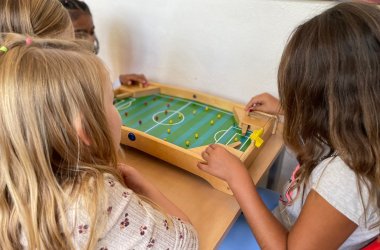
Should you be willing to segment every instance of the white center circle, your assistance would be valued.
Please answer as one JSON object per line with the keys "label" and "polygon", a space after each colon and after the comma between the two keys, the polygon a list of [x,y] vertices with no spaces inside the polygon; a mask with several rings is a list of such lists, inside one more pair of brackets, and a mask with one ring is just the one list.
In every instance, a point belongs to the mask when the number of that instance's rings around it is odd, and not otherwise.
{"label": "white center circle", "polygon": [[[184,121],[185,117],[183,113],[173,110],[168,110],[164,111],[160,111],[152,115],[152,119],[156,124],[163,125],[174,125],[182,123]],[[172,121],[171,123],[169,122]]]}

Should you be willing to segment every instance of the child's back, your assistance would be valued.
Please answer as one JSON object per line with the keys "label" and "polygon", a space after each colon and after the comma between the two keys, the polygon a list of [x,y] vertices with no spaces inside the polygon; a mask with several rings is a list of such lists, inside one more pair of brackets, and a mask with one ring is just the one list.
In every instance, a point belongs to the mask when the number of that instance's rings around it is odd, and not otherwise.
{"label": "child's back", "polygon": [[24,246],[35,249],[69,249],[73,248],[106,249],[138,249],[151,247],[172,249],[177,248],[196,249],[198,245],[197,236],[192,226],[187,222],[170,215],[175,213],[164,214],[142,200],[130,189],[126,188],[125,183],[132,188],[138,187],[142,194],[149,196],[154,190],[134,171],[125,166],[118,166],[116,155],[120,138],[120,117],[112,104],[113,93],[107,72],[98,58],[78,45],[67,41],[31,39],[12,34],[0,37],[0,224],[0,244],[3,249],[20,249]]}

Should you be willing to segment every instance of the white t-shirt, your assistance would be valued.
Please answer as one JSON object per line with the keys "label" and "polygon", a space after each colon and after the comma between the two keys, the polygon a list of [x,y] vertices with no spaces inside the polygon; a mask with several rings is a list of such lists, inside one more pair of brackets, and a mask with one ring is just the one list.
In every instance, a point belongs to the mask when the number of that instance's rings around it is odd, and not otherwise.
{"label": "white t-shirt", "polygon": [[369,228],[380,220],[377,204],[374,202],[370,203],[366,214],[364,213],[363,202],[366,207],[369,201],[369,196],[368,191],[364,184],[361,184],[362,198],[361,197],[357,183],[357,178],[354,172],[344,163],[340,157],[330,157],[321,162],[312,172],[309,181],[306,185],[300,185],[299,195],[296,197],[296,190],[291,194],[292,198],[295,198],[294,203],[290,206],[285,206],[280,202],[274,213],[284,226],[290,229],[297,219],[300,213],[307,196],[312,189],[325,199],[331,205],[353,222],[359,226],[357,228],[339,249],[359,249],[367,244],[379,234],[380,227]]}

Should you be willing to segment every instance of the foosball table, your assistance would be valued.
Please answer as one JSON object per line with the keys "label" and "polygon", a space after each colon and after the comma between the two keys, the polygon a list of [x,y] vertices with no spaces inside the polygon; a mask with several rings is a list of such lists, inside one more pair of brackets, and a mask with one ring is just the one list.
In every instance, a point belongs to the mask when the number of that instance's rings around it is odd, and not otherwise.
{"label": "foosball table", "polygon": [[198,91],[155,83],[151,83],[146,87],[134,85],[127,87],[123,86],[115,91],[115,105],[119,112],[123,122],[121,143],[138,149],[161,159],[203,178],[218,190],[231,194],[231,191],[226,182],[197,168],[197,162],[204,161],[200,155],[208,145],[217,143],[224,146],[228,150],[239,158],[248,168],[259,153],[262,146],[276,130],[277,122],[277,117],[266,113],[245,111],[243,105]]}

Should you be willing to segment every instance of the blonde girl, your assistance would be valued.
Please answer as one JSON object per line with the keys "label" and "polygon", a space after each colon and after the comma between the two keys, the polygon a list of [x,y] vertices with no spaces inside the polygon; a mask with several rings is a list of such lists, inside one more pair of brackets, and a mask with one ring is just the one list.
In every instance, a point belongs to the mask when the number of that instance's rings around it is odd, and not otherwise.
{"label": "blonde girl", "polygon": [[71,39],[74,37],[74,32],[70,17],[58,0],[0,0],[0,32],[9,32],[44,38]]}
{"label": "blonde girl", "polygon": [[[113,92],[107,71],[101,61],[91,52],[72,42],[66,41],[32,39],[13,34],[3,34],[0,38],[0,220],[0,245],[2,249],[140,249],[144,248],[171,249],[198,249],[198,243],[196,233],[184,214],[132,168],[125,165],[117,164],[117,153],[120,137],[120,117],[113,104]],[[162,213],[143,201],[128,186],[156,203],[167,215]]]}

